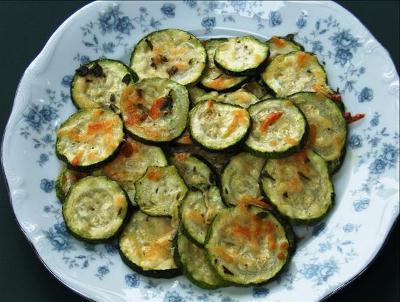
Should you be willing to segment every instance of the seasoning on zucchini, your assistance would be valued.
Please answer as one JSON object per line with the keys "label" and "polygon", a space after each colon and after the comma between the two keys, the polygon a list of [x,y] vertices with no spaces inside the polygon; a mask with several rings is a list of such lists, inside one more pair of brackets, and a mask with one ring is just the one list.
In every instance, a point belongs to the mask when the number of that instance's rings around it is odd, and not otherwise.
{"label": "seasoning on zucchini", "polygon": [[270,50],[269,61],[276,57],[277,55],[286,54],[295,51],[303,51],[304,47],[295,41],[294,40],[294,34],[290,34],[284,37],[273,36],[266,42]]}
{"label": "seasoning on zucchini", "polygon": [[198,191],[190,191],[182,202],[180,209],[182,227],[185,234],[192,240],[200,245],[204,244],[207,232],[210,224],[218,212],[226,206],[223,204],[218,187],[212,186],[209,190],[204,192]]}
{"label": "seasoning on zucchini", "polygon": [[177,29],[165,29],[158,31],[152,32],[140,40],[136,45],[131,56],[130,64],[132,69],[136,71],[140,79],[157,77],[170,79],[183,85],[195,84],[199,79],[206,65],[207,59],[206,51],[200,41],[193,35],[185,31]]}
{"label": "seasoning on zucchini", "polygon": [[119,116],[110,110],[102,109],[82,109],[72,115],[63,123],[57,131],[56,152],[59,158],[65,161],[72,166],[76,168],[89,168],[110,159],[114,155],[123,139],[124,134],[122,122]]}
{"label": "seasoning on zucchini", "polygon": [[224,280],[243,286],[255,285],[267,282],[278,274],[289,260],[293,248],[292,243],[285,227],[270,211],[262,208],[244,203],[240,203],[237,207],[222,210],[215,218],[210,227],[207,237],[205,246],[209,260],[216,271]]}
{"label": "seasoning on zucchini", "polygon": [[80,66],[76,71],[73,79],[71,83],[71,97],[76,107],[84,109],[89,108],[110,108],[118,112],[120,107],[119,103],[120,101],[122,91],[125,86],[131,82],[136,82],[138,78],[136,74],[130,68],[120,61],[108,59],[99,59]]}
{"label": "seasoning on zucchini", "polygon": [[249,153],[242,152],[232,157],[228,164],[226,166],[221,177],[221,185],[222,195],[226,203],[235,207],[241,200],[252,198],[257,199],[263,198],[262,197],[259,181],[260,174],[265,162],[264,158],[257,157]]}
{"label": "seasoning on zucchini", "polygon": [[243,108],[247,108],[252,105],[261,101],[253,94],[243,89],[242,89],[235,90],[237,91],[222,94],[217,97],[215,101],[220,102],[239,106]]}
{"label": "seasoning on zucchini", "polygon": [[262,154],[270,158],[279,158],[287,156],[299,150],[303,147],[307,140],[308,128],[306,119],[303,114],[291,101],[283,99],[271,99],[254,104],[248,109],[252,120],[252,126],[248,137],[245,142],[246,146],[252,151]]}
{"label": "seasoning on zucchini", "polygon": [[226,73],[239,76],[247,75],[251,75],[262,69],[266,64],[269,53],[269,49],[266,44],[251,36],[240,37],[230,38],[226,41],[222,43],[216,48],[214,58],[215,65],[221,69]]}
{"label": "seasoning on zucchini", "polygon": [[296,51],[283,55],[277,55],[264,70],[261,75],[262,78],[266,85],[274,91],[277,97],[285,97],[301,91],[310,92],[318,91],[323,87],[327,87],[327,77],[325,71],[318,61],[317,57],[313,54],[301,51]]}
{"label": "seasoning on zucchini", "polygon": [[138,180],[135,184],[136,193],[135,200],[143,212],[149,215],[156,216],[172,216],[174,206],[179,205],[182,200],[184,199],[187,192],[187,188],[183,180],[179,175],[175,166],[168,166],[164,167],[149,167],[143,177]]}
{"label": "seasoning on zucchini", "polygon": [[64,167],[61,171],[57,178],[55,185],[55,189],[57,198],[62,202],[64,201],[72,185],[76,183],[79,179],[83,178],[89,175],[88,173],[75,171],[68,168],[69,167]]}
{"label": "seasoning on zucchini", "polygon": [[247,79],[244,75],[240,77],[227,75],[220,69],[215,65],[214,60],[215,51],[218,46],[225,42],[229,40],[225,38],[220,38],[218,39],[212,39],[204,41],[203,43],[207,52],[208,58],[208,63],[206,68],[201,78],[200,83],[204,88],[209,89],[220,91],[226,91],[234,89],[240,85]]}
{"label": "seasoning on zucchini", "polygon": [[198,104],[190,111],[189,118],[190,131],[192,138],[206,148],[216,150],[221,150],[234,145],[244,138],[250,126],[250,118],[248,112],[244,109],[240,107],[228,104],[215,102],[210,100]]}
{"label": "seasoning on zucchini", "polygon": [[176,227],[170,217],[155,217],[149,216],[140,211],[136,211],[132,216],[130,220],[124,229],[119,239],[119,248],[121,257],[126,264],[135,271],[149,277],[160,278],[171,278],[180,274],[180,270],[175,263],[173,256],[173,239],[176,233]]}
{"label": "seasoning on zucchini", "polygon": [[272,204],[276,207],[281,214],[295,221],[307,223],[312,223],[319,220],[324,217],[333,204],[334,200],[334,192],[333,185],[330,179],[326,162],[317,154],[311,150],[306,150],[283,159],[269,159],[266,163],[261,174],[261,182],[263,190]]}
{"label": "seasoning on zucchini", "polygon": [[155,142],[163,142],[170,141],[180,136],[186,126],[189,104],[188,93],[185,87],[175,82],[168,79],[154,78],[148,78],[132,85],[127,86],[122,93],[121,102],[121,109],[125,128],[134,136],[146,141]]}
{"label": "seasoning on zucchini", "polygon": [[91,242],[102,242],[115,236],[123,224],[128,208],[128,202],[125,193],[117,183],[103,176],[96,177],[92,176],[87,176],[74,184],[71,188],[62,207],[62,212],[66,226],[70,233],[79,239]]}

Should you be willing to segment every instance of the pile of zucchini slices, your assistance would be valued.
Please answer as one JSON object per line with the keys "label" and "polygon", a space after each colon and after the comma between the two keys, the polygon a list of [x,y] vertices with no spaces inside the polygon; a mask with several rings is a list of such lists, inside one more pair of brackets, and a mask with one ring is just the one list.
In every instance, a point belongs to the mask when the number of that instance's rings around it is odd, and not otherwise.
{"label": "pile of zucchini slices", "polygon": [[302,46],[294,41],[293,36],[273,37],[265,42],[251,36],[212,39],[201,41],[190,33],[177,29],[166,29],[148,34],[137,43],[132,53],[129,66],[119,61],[104,58],[79,66],[71,83],[71,98],[78,110],[57,129],[56,154],[65,163],[56,183],[56,193],[62,204],[62,212],[67,229],[78,239],[91,242],[117,241],[121,257],[128,266],[146,276],[168,278],[183,274],[199,287],[210,289],[234,285],[244,286],[262,284],[276,277],[290,261],[295,249],[295,237],[290,223],[312,224],[326,215],[334,203],[334,192],[331,175],[339,169],[344,158],[347,129],[343,104],[337,94],[328,86],[326,72],[314,54],[305,52]]}

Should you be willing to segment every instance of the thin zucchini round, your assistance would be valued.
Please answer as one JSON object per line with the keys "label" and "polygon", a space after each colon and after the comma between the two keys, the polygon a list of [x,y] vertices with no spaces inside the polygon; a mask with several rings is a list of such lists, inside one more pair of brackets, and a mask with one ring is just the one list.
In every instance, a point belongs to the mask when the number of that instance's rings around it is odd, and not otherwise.
{"label": "thin zucchini round", "polygon": [[269,49],[266,44],[251,36],[240,37],[230,38],[226,41],[222,43],[216,48],[214,58],[215,65],[221,69],[226,73],[238,76],[251,75],[256,73],[260,70],[265,67],[269,53]]}
{"label": "thin zucchini round", "polygon": [[185,87],[175,82],[168,79],[156,78],[148,78],[132,85],[127,86],[122,93],[121,102],[121,108],[124,125],[128,132],[139,139],[151,142],[163,142],[170,141],[181,135],[186,126],[189,107],[189,102],[188,93]]}
{"label": "thin zucchini round", "polygon": [[140,211],[136,211],[132,216],[123,231],[119,239],[119,249],[122,260],[131,268],[135,271],[146,276],[157,278],[172,278],[180,274],[180,270],[175,263],[173,256],[173,239],[176,233],[176,227],[170,217],[155,217],[149,216]]}
{"label": "thin zucchini round", "polygon": [[128,203],[126,195],[117,182],[111,180],[103,176],[96,177],[92,176],[87,176],[77,182],[72,186],[64,203],[63,202],[62,212],[66,226],[70,233],[79,239],[90,242],[102,242],[112,238],[117,234],[123,224],[128,208]]}
{"label": "thin zucchini round", "polygon": [[219,94],[215,91],[211,91],[207,92],[204,90],[198,87],[195,86],[193,87],[188,88],[190,99],[192,106],[203,101],[210,100],[215,100],[217,99]]}
{"label": "thin zucchini round", "polygon": [[220,276],[227,281],[242,286],[256,285],[264,283],[276,276],[290,259],[292,250],[291,241],[284,225],[271,212],[261,208],[244,203],[241,203],[236,207],[223,210],[216,216],[210,227],[207,237],[205,246],[209,260],[212,265]]}
{"label": "thin zucchini round", "polygon": [[281,214],[295,221],[305,223],[312,223],[318,221],[327,214],[328,210],[332,207],[334,200],[334,192],[333,185],[330,179],[326,162],[316,153],[311,150],[306,150],[283,159],[271,159],[267,161],[262,171],[260,179],[264,193]]}
{"label": "thin zucchini round", "polygon": [[140,40],[136,45],[131,56],[130,64],[132,69],[136,71],[140,79],[157,77],[170,79],[183,85],[189,85],[194,84],[200,79],[207,62],[207,57],[205,49],[199,40],[193,35],[185,31],[178,29],[166,29],[158,31],[152,32]]}
{"label": "thin zucchini round", "polygon": [[143,212],[149,215],[156,216],[172,216],[173,214],[174,207],[180,204],[180,202],[184,199],[187,192],[187,188],[183,180],[179,175],[175,166],[168,166],[164,167],[149,167],[144,175],[135,184],[136,193],[135,200]]}
{"label": "thin zucchini round", "polygon": [[206,235],[210,224],[219,211],[226,207],[222,201],[219,190],[217,186],[212,186],[209,190],[204,192],[198,191],[190,191],[182,202],[180,209],[181,222],[184,232],[190,239],[198,244],[203,245],[205,241]]}
{"label": "thin zucchini round", "polygon": [[116,152],[122,141],[124,135],[122,122],[119,116],[110,110],[102,109],[82,109],[71,115],[60,127],[57,131],[56,152],[57,156],[62,160],[66,161],[70,165],[76,168],[80,168],[87,169],[111,159]]}
{"label": "thin zucchini round", "polygon": [[252,105],[257,103],[261,101],[253,94],[243,89],[242,89],[235,90],[237,91],[222,94],[217,97],[215,101],[220,102],[239,106],[243,108],[247,108]]}
{"label": "thin zucchini round", "polygon": [[244,84],[241,86],[241,90],[243,90],[253,94],[254,95],[260,100],[268,96],[271,97],[273,97],[272,96],[268,90],[266,89],[265,84],[261,83],[261,80],[257,79],[253,79],[248,82]]}
{"label": "thin zucchini round", "polygon": [[234,145],[243,139],[247,133],[250,126],[250,117],[248,112],[244,109],[240,107],[228,104],[215,102],[210,100],[198,104],[189,112],[189,120],[190,132],[193,139],[208,149],[219,150],[225,149]]}
{"label": "thin zucchini round", "polygon": [[248,137],[245,142],[246,146],[252,151],[266,156],[270,158],[279,158],[287,156],[300,150],[306,142],[308,135],[308,127],[306,118],[303,114],[291,101],[284,99],[271,99],[254,104],[248,109],[252,120],[252,126]]}
{"label": "thin zucchini round", "polygon": [[88,173],[72,170],[67,167],[64,167],[61,171],[57,178],[55,185],[55,189],[57,198],[62,202],[64,201],[69,191],[73,184],[74,184],[80,179],[85,177],[89,175]]}
{"label": "thin zucchini round", "polygon": [[261,77],[265,84],[274,91],[277,97],[285,97],[301,91],[306,92],[314,92],[327,87],[327,78],[325,70],[320,64],[316,56],[311,53],[300,51],[295,51],[284,55],[277,55],[264,70],[261,75]]}
{"label": "thin zucchini round", "polygon": [[232,157],[228,164],[226,166],[221,177],[221,185],[222,195],[226,203],[235,207],[240,202],[247,199],[261,199],[262,197],[261,189],[259,183],[260,174],[265,162],[265,158],[257,157],[249,153],[242,152]]}
{"label": "thin zucchini round", "polygon": [[288,36],[284,37],[273,36],[266,42],[269,48],[270,52],[268,60],[270,61],[278,55],[285,54],[295,51],[303,51],[304,47],[298,43],[294,41],[294,35],[286,35]]}

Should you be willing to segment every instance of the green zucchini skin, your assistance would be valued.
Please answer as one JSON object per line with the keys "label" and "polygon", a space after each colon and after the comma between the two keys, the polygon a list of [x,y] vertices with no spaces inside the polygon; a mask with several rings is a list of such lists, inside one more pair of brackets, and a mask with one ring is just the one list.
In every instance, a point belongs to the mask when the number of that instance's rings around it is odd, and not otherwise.
{"label": "green zucchini skin", "polygon": [[247,82],[242,85],[241,88],[243,90],[253,94],[254,95],[260,100],[264,99],[266,97],[272,97],[272,95],[269,90],[264,83],[260,80],[258,76],[253,78],[252,78]]}
{"label": "green zucchini skin", "polygon": [[215,99],[218,102],[239,106],[246,109],[260,101],[255,95],[249,92],[244,89],[239,89],[235,91],[227,93],[221,94]]}
{"label": "green zucchini skin", "polygon": [[79,172],[74,170],[72,170],[66,167],[64,167],[59,174],[56,180],[55,187],[56,195],[60,202],[64,202],[65,199],[72,185],[74,184],[80,179],[89,175],[88,173]]}
{"label": "green zucchini skin", "polygon": [[278,55],[285,54],[286,54],[293,51],[304,51],[304,47],[300,44],[294,40],[294,34],[290,34],[284,37],[280,36],[275,36],[266,42],[269,47],[270,51],[270,54],[268,60],[270,61]]}

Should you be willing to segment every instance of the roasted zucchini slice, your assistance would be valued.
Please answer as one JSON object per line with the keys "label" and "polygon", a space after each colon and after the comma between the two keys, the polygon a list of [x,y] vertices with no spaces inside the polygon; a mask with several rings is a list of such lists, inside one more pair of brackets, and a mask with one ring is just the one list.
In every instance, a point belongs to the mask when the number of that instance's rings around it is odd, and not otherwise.
{"label": "roasted zucchini slice", "polygon": [[175,263],[173,256],[173,239],[177,231],[177,226],[173,223],[173,219],[169,217],[155,217],[149,216],[140,211],[136,211],[132,216],[123,231],[119,239],[119,248],[121,257],[126,264],[135,271],[146,276],[157,278],[171,278],[180,274],[180,270]]}
{"label": "roasted zucchini slice", "polygon": [[324,217],[333,204],[334,200],[334,192],[333,185],[330,179],[326,162],[317,154],[311,150],[306,150],[283,159],[270,159],[266,163],[261,174],[261,182],[263,190],[271,202],[278,210],[283,215],[295,221],[307,223],[312,223],[319,220]]}
{"label": "roasted zucchini slice", "polygon": [[222,195],[226,203],[235,207],[240,202],[247,199],[258,199],[262,198],[261,187],[260,189],[259,180],[260,174],[265,162],[265,158],[257,157],[247,152],[242,152],[232,158],[226,166],[221,177],[221,183]]}
{"label": "roasted zucchini slice", "polygon": [[193,87],[188,88],[191,104],[194,105],[195,105],[200,102],[208,100],[215,100],[217,99],[219,94],[215,91],[211,91],[207,92],[204,90],[198,87],[195,86]]}
{"label": "roasted zucchini slice", "polygon": [[206,50],[198,39],[193,35],[185,31],[177,29],[166,29],[164,30],[156,31],[149,34],[140,40],[136,45],[131,56],[131,68],[136,71],[140,79],[156,77],[163,78],[167,78],[183,85],[195,84],[200,78],[207,62]]}
{"label": "roasted zucchini slice", "polygon": [[257,103],[261,101],[253,94],[243,89],[242,89],[235,90],[237,91],[222,94],[217,97],[215,101],[220,102],[239,106],[243,108],[247,108],[252,105]]}
{"label": "roasted zucchini slice", "polygon": [[260,70],[265,67],[269,53],[269,49],[266,44],[251,36],[240,37],[230,38],[226,41],[222,43],[216,48],[214,58],[215,65],[221,69],[226,73],[237,76],[250,75],[257,73]]}
{"label": "roasted zucchini slice", "polygon": [[278,55],[285,54],[295,51],[303,51],[304,47],[295,41],[294,40],[294,34],[290,34],[284,37],[273,36],[266,42],[269,48],[270,52],[268,60],[270,61]]}
{"label": "roasted zucchini slice", "polygon": [[121,93],[124,87],[131,82],[136,82],[138,78],[135,72],[133,72],[130,68],[120,61],[108,59],[100,59],[80,66],[76,71],[73,79],[71,83],[71,98],[76,107],[80,109],[93,108],[110,108],[119,113]]}
{"label": "roasted zucchini slice", "polygon": [[317,57],[313,54],[301,51],[296,51],[283,55],[277,55],[264,70],[261,75],[262,78],[266,85],[274,91],[277,97],[285,97],[301,91],[308,92],[314,92],[323,89],[320,87],[327,87],[327,77],[325,71],[318,61]]}
{"label": "roasted zucchini slice", "polygon": [[110,160],[117,150],[124,137],[122,121],[119,116],[110,110],[104,109],[82,109],[71,115],[60,127],[57,131],[56,153],[59,158],[74,167],[83,169],[92,167],[107,160]]}
{"label": "roasted zucchini slice", "polygon": [[265,84],[261,83],[260,84],[261,80],[257,79],[253,79],[248,82],[244,84],[241,86],[241,90],[243,90],[253,94],[254,95],[260,100],[265,98],[268,97],[272,97],[272,96],[268,90],[266,89]]}
{"label": "roasted zucchini slice", "polygon": [[331,173],[335,172],[340,166],[344,158],[347,133],[347,124],[340,109],[335,102],[321,94],[317,93],[298,93],[289,97],[302,111],[305,115],[310,126],[310,138],[308,143],[311,148],[321,156],[324,160],[328,162],[329,169]]}
{"label": "roasted zucchini slice", "polygon": [[128,137],[127,140],[123,143],[119,152],[115,159],[93,172],[93,175],[104,175],[118,182],[127,194],[132,205],[136,205],[135,198],[135,182],[139,180],[145,173],[148,167],[153,166],[163,167],[168,165],[167,159],[160,147],[143,144]]}
{"label": "roasted zucchini slice", "polygon": [[247,111],[240,107],[228,104],[220,103],[209,100],[198,104],[190,111],[189,118],[190,133],[193,139],[208,149],[219,150],[225,149],[234,145],[244,138],[250,126],[250,117]]}
{"label": "roasted zucchini slice", "polygon": [[179,153],[174,153],[170,158],[170,162],[177,168],[179,173],[185,182],[189,189],[205,191],[209,189],[211,185],[215,185],[215,178],[208,164],[201,160],[197,157],[186,152],[181,152]]}
{"label": "roasted zucchini slice", "polygon": [[103,176],[96,177],[92,176],[87,176],[77,182],[72,186],[64,203],[63,202],[62,212],[66,226],[70,233],[81,240],[92,242],[103,242],[115,236],[118,232],[123,224],[128,208],[128,203],[125,192],[121,188],[118,183]]}
{"label": "roasted zucchini slice", "polygon": [[249,111],[252,121],[252,126],[248,137],[245,142],[246,146],[252,151],[266,156],[270,158],[279,158],[287,156],[301,149],[306,142],[308,131],[307,121],[303,114],[291,101],[284,99],[270,99],[250,106]]}
{"label": "roasted zucchini slice", "polygon": [[64,201],[72,185],[73,185],[80,179],[85,177],[89,175],[88,173],[72,170],[67,167],[64,167],[61,171],[57,178],[55,185],[55,189],[57,198],[62,202]]}
{"label": "roasted zucchini slice", "polygon": [[241,203],[236,207],[223,210],[216,216],[210,227],[207,237],[205,246],[209,260],[212,265],[220,276],[225,280],[232,283],[243,286],[255,285],[267,282],[278,274],[289,260],[293,249],[291,238],[286,228],[271,211],[244,203]]}
{"label": "roasted zucchini slice", "polygon": [[156,216],[172,216],[174,207],[180,204],[180,202],[184,199],[187,192],[187,188],[183,180],[179,175],[175,166],[168,166],[164,167],[149,167],[143,177],[138,180],[135,184],[136,193],[135,200],[143,212],[149,215]]}
{"label": "roasted zucchini slice", "polygon": [[220,278],[208,261],[205,249],[190,241],[182,232],[178,232],[177,236],[175,239],[174,255],[175,261],[188,279],[201,288],[208,289],[216,289],[227,285],[227,282]]}
{"label": "roasted zucchini slice", "polygon": [[222,70],[217,67],[214,62],[214,57],[216,48],[221,44],[229,40],[225,38],[220,38],[218,39],[212,39],[204,41],[203,43],[207,52],[208,57],[208,61],[207,66],[201,78],[200,83],[204,88],[209,89],[220,91],[226,91],[234,89],[240,85],[246,80],[245,76],[238,77],[225,74]]}
{"label": "roasted zucchini slice", "polygon": [[121,102],[121,109],[125,128],[134,136],[146,141],[155,142],[163,142],[170,141],[180,136],[186,127],[189,105],[189,101],[187,89],[183,86],[171,80],[159,78],[147,78],[133,85],[127,86],[122,93]]}
{"label": "roasted zucchini slice", "polygon": [[181,221],[184,233],[192,240],[200,245],[204,244],[207,232],[210,224],[219,211],[226,207],[222,201],[218,187],[212,186],[209,190],[204,192],[198,191],[190,191],[180,206]]}

